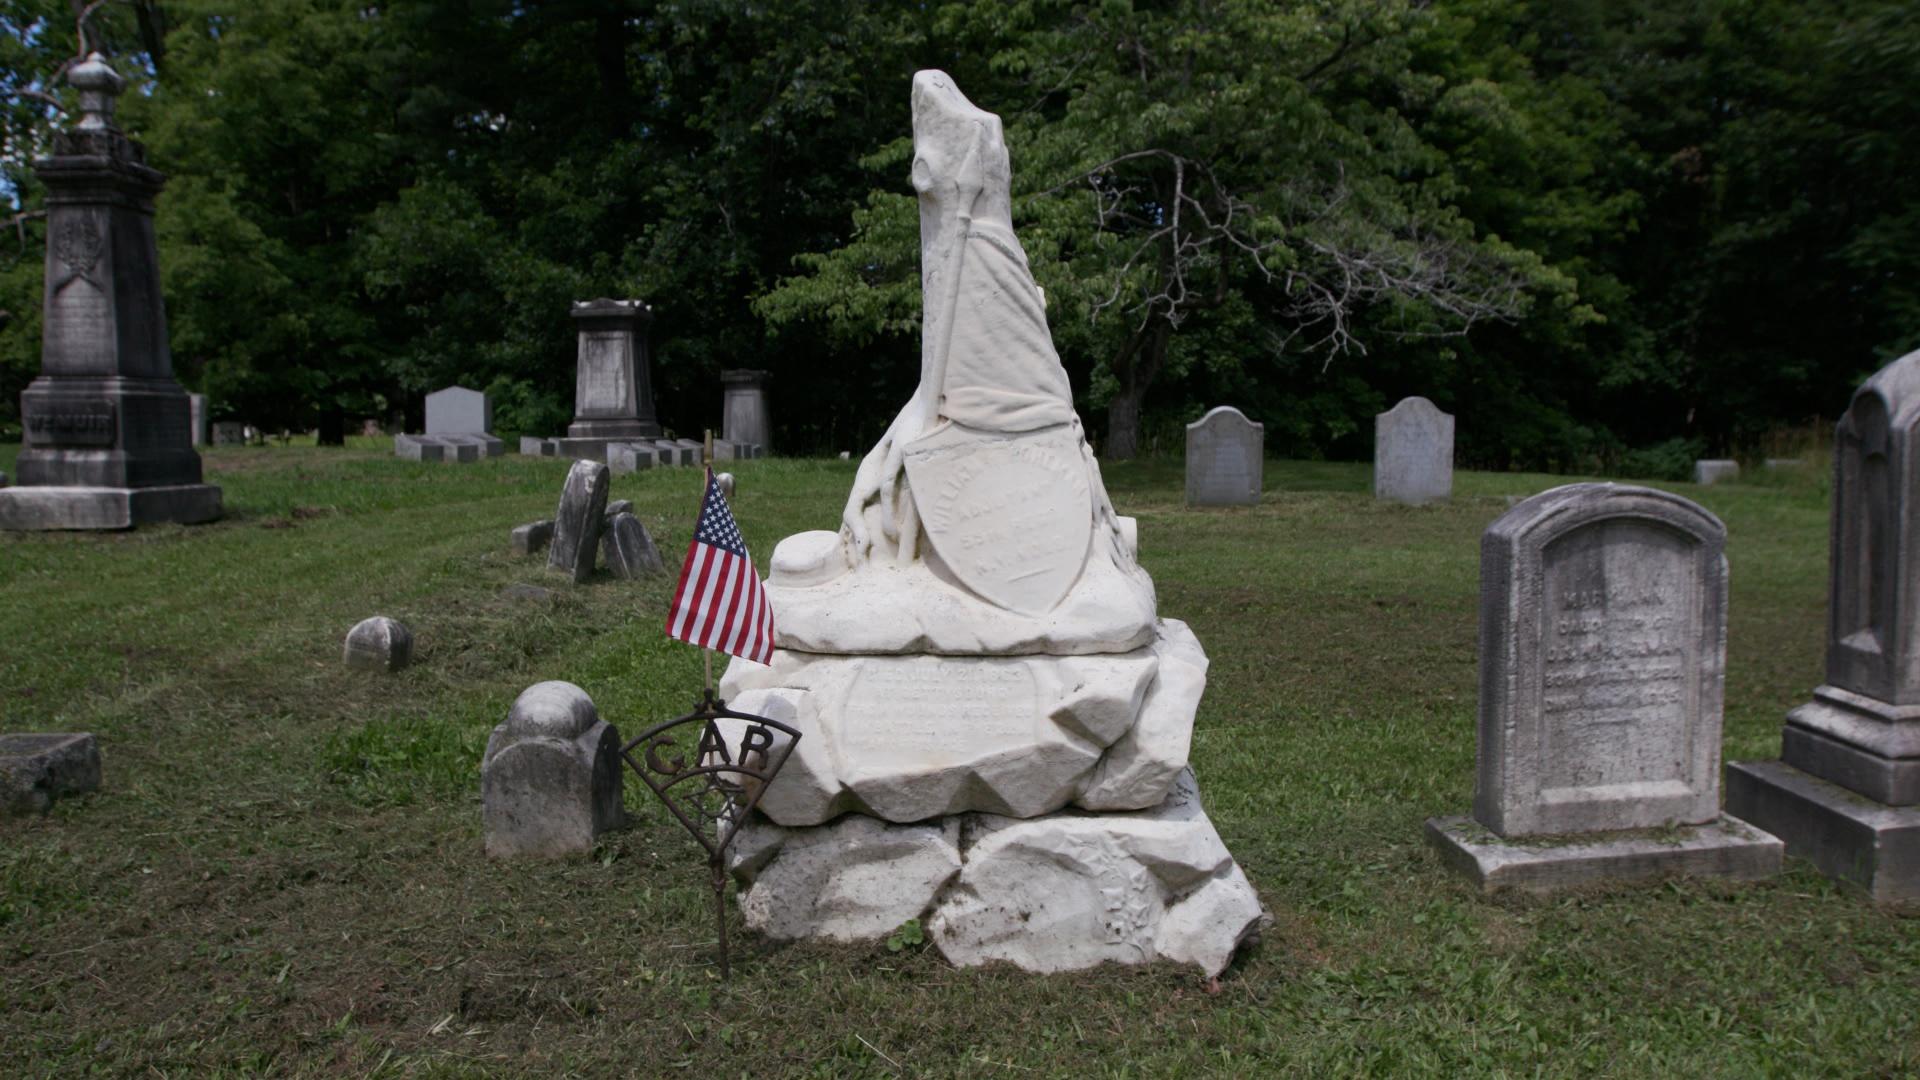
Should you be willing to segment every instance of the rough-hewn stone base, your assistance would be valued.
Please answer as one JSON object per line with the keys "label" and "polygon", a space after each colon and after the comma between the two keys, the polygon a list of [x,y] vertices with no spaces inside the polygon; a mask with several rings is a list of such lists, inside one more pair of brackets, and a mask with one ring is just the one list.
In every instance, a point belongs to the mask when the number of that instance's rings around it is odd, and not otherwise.
{"label": "rough-hewn stone base", "polygon": [[778,938],[822,938],[845,942],[881,939],[909,918],[922,918],[935,945],[957,966],[972,966],[1000,960],[1034,972],[1077,970],[1108,962],[1135,964],[1169,959],[1216,975],[1267,920],[1257,895],[1205,815],[1190,771],[1181,775],[1162,804],[1144,812],[1102,814],[1067,811],[1025,820],[986,814],[952,815],[921,823],[892,824],[852,813],[825,825],[788,830],[758,817],[743,828],[729,855],[749,927]]}
{"label": "rough-hewn stone base", "polygon": [[43,813],[60,797],[95,790],[101,782],[101,759],[94,735],[87,733],[0,735],[0,815]]}
{"label": "rough-hewn stone base", "polygon": [[14,487],[0,491],[0,529],[21,531],[126,529],[142,524],[169,522],[191,524],[215,521],[222,515],[222,490],[215,485],[191,484],[146,488]]}
{"label": "rough-hewn stone base", "polygon": [[1733,763],[1728,766],[1726,782],[1727,809],[1782,839],[1789,855],[1808,859],[1826,875],[1861,886],[1878,902],[1920,902],[1920,808],[1887,806],[1779,761]]}
{"label": "rough-hewn stone base", "polygon": [[1545,893],[1592,883],[1634,881],[1682,876],[1712,876],[1751,880],[1773,875],[1782,868],[1782,841],[1736,818],[1725,816],[1709,824],[1655,831],[1597,834],[1592,838],[1558,837],[1535,840],[1503,839],[1466,816],[1428,819],[1427,835],[1449,865],[1473,878],[1486,893],[1506,888]]}

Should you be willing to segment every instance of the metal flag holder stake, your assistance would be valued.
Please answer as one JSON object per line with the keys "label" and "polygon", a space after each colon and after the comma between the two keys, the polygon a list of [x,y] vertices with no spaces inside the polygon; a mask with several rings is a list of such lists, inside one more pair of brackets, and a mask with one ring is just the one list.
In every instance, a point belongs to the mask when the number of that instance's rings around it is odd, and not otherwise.
{"label": "metal flag holder stake", "polygon": [[[765,790],[788,760],[802,734],[797,729],[769,718],[728,709],[724,700],[715,697],[710,678],[694,711],[648,729],[621,749],[622,758],[707,852],[718,934],[718,953],[722,979],[729,977],[726,901],[726,853],[741,826],[753,812]],[[736,747],[730,747],[720,720],[733,720],[746,725]],[[678,737],[697,728],[699,735],[691,760],[682,755]],[[776,732],[786,736],[785,747],[776,747]]]}

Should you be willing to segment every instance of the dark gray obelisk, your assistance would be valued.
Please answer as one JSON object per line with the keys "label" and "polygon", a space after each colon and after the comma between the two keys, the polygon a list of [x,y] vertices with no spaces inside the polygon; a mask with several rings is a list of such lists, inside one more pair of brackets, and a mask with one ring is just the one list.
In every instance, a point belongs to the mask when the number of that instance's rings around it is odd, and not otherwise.
{"label": "dark gray obelisk", "polygon": [[201,459],[192,446],[189,397],[173,377],[152,220],[152,201],[164,182],[163,175],[145,165],[143,149],[117,128],[112,110],[125,81],[96,52],[67,74],[80,96],[80,118],[72,130],[55,135],[53,156],[34,165],[47,190],[47,240],[41,373],[21,395],[24,446],[18,460],[16,486],[0,490],[0,530],[125,529],[144,522],[205,522],[221,516],[221,489],[202,482]]}

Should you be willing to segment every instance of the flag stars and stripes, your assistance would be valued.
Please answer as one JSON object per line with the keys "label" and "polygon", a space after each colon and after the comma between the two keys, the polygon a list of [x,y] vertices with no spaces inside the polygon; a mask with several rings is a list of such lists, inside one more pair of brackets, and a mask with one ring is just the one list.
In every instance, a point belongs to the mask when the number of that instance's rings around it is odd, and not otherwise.
{"label": "flag stars and stripes", "polygon": [[705,496],[665,627],[670,637],[763,663],[771,662],[773,647],[772,611],[737,525],[709,469]]}

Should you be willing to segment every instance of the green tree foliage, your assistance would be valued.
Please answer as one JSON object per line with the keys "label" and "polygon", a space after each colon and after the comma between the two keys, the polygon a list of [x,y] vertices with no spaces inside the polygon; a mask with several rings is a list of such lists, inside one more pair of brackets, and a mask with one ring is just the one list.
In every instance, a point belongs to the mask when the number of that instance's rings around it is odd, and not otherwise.
{"label": "green tree foliage", "polygon": [[1461,455],[1475,464],[1587,469],[1643,460],[1635,448],[1750,446],[1766,428],[1837,410],[1861,375],[1920,342],[1920,200],[1909,180],[1920,157],[1920,8],[1894,0],[1319,0],[982,0],[978,3],[505,0],[5,0],[0,18],[0,428],[39,362],[40,194],[29,167],[61,120],[61,68],[81,47],[105,49],[131,81],[121,118],[170,178],[156,217],[177,369],[223,416],[338,433],[350,418],[417,406],[424,392],[455,381],[490,390],[503,431],[553,432],[569,416],[575,345],[567,305],[596,295],[641,296],[654,303],[654,373],[664,421],[686,434],[717,422],[721,368],[770,368],[786,449],[858,449],[876,436],[917,378],[918,275],[907,88],[913,70],[940,66],[1008,125],[1019,224],[1082,406],[1109,454],[1177,446],[1180,425],[1210,404],[1236,402],[1266,423],[1272,448],[1293,455],[1365,456],[1373,412],[1420,392],[1461,416]]}

